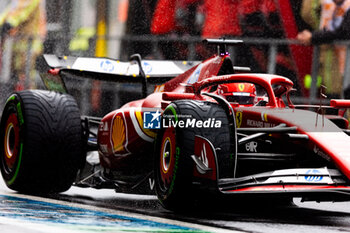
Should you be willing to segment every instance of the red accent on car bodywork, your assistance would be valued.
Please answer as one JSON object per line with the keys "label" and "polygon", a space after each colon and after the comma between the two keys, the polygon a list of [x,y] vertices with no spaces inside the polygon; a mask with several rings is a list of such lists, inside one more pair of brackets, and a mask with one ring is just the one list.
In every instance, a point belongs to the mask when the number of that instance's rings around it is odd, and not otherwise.
{"label": "red accent on car bodywork", "polygon": [[[146,134],[136,115],[142,116],[143,113],[141,108],[127,108],[129,109],[117,110],[110,113],[103,118],[98,131],[98,140],[100,159],[102,167],[113,169],[130,168],[135,165],[135,156],[145,156],[146,152],[152,149],[152,138]],[[123,119],[125,130],[119,132],[125,135],[114,135],[117,133],[113,129],[114,122],[117,117],[119,117]],[[119,141],[116,138],[123,136],[125,138],[121,142],[124,149],[116,151],[114,149],[114,141]]]}
{"label": "red accent on car bodywork", "polygon": [[59,75],[60,69],[54,68],[56,69],[51,69],[47,72],[50,74],[55,75]]}
{"label": "red accent on car bodywork", "polygon": [[194,94],[186,93],[178,93],[167,92],[163,93],[163,100],[167,101],[171,101],[183,99],[192,99],[192,100],[197,98],[199,97]]}
{"label": "red accent on car bodywork", "polygon": [[350,108],[350,100],[338,99],[331,99],[330,104],[331,107],[338,108]]}
{"label": "red accent on car bodywork", "polygon": [[[338,168],[350,179],[350,159],[349,161],[350,153],[350,137],[343,132],[343,130],[338,127],[327,118],[322,119],[319,115],[317,125],[316,122],[316,113],[309,111],[296,109],[292,109],[269,107],[237,107],[234,111],[241,111],[243,116],[241,127],[273,127],[283,123],[288,127],[293,126],[297,126],[297,130],[299,134],[304,134],[308,136],[309,140],[305,147],[312,151],[317,151],[318,155],[330,161],[333,161]],[[266,114],[266,120],[261,117]]]}

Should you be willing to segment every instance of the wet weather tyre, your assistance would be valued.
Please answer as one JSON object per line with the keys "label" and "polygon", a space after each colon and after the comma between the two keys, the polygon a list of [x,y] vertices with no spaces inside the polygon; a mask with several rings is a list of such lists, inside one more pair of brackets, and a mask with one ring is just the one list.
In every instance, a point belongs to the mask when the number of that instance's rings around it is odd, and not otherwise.
{"label": "wet weather tyre", "polygon": [[79,109],[75,100],[69,95],[46,91],[38,90],[30,90],[14,93],[7,101],[2,114],[0,126],[0,165],[2,176],[7,186],[14,190],[26,193],[52,193],[63,192],[70,188],[76,176],[79,167],[83,160],[82,129]]}
{"label": "wet weather tyre", "polygon": [[230,150],[230,132],[228,119],[225,111],[217,103],[189,100],[180,100],[172,103],[165,109],[162,118],[166,123],[170,119],[177,121],[185,120],[188,118],[202,121],[204,122],[210,118],[221,121],[221,127],[217,129],[210,128],[184,127],[163,127],[157,135],[155,146],[154,172],[155,178],[155,189],[158,199],[165,208],[173,210],[185,210],[192,207],[196,198],[196,189],[193,184],[194,180],[193,176],[195,165],[191,157],[194,153],[195,147],[195,136],[198,135],[204,137],[214,144],[214,148],[220,148],[217,153],[220,166],[226,166],[231,163]]}

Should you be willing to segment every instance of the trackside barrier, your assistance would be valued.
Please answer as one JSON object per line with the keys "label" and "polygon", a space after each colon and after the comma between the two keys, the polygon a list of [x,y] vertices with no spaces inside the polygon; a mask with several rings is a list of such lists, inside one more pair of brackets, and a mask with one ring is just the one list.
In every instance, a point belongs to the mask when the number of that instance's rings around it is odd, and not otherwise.
{"label": "trackside barrier", "polygon": [[[187,37],[172,36],[168,37],[164,36],[154,36],[150,35],[140,36],[134,36],[126,35],[124,36],[112,36],[104,38],[110,43],[140,42],[149,44],[150,57],[157,59],[163,59],[157,45],[161,42],[180,42],[188,45],[188,49],[187,60],[194,60],[196,53],[196,44],[202,43],[202,37],[185,36]],[[0,65],[0,105],[1,109],[6,98],[5,96],[12,92],[11,87],[12,64],[13,46],[19,38],[6,37],[1,44],[2,49],[0,53],[2,63]],[[242,39],[246,45],[264,45],[268,47],[267,62],[267,73],[275,74],[276,70],[276,59],[279,46],[286,45],[299,44],[298,40],[282,39],[246,38],[240,38],[236,37],[231,39]],[[312,103],[319,103],[318,96],[317,79],[319,67],[320,47],[314,45],[313,52],[312,67],[311,72],[312,80],[310,90],[310,95],[308,98],[302,97],[295,98],[295,102]],[[78,91],[83,109],[83,114],[89,113],[89,99],[90,95],[88,92],[91,88],[91,82],[86,81],[80,86]],[[343,80],[343,89],[350,85],[350,41],[336,41],[335,44],[346,46],[346,55],[345,70]],[[69,43],[67,37],[61,38],[50,38],[50,46],[57,55],[64,55],[62,51],[67,51]],[[25,71],[26,77],[28,77],[30,72],[30,59],[34,55],[29,47],[26,53]],[[120,51],[116,51],[115,54],[110,54],[109,57],[116,58],[123,60],[127,60],[130,54],[120,53]],[[98,37],[93,37],[90,41],[89,51],[85,51],[85,54],[94,54],[94,44]],[[122,103],[115,96],[111,108],[119,107]],[[103,85],[104,88],[114,90],[121,85]],[[234,62],[235,47],[229,47],[228,49]],[[140,91],[139,87],[134,88],[131,86],[127,86],[127,89],[136,93]],[[28,88],[29,79],[27,78],[25,83]],[[70,55],[74,55],[74,52],[70,52]],[[340,96],[343,97],[343,92]]]}

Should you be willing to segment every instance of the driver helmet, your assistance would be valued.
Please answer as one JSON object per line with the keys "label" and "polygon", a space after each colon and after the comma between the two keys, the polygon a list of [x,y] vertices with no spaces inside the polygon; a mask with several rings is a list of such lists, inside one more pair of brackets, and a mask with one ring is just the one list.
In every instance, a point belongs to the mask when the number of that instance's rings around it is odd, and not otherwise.
{"label": "driver helmet", "polygon": [[220,95],[224,96],[228,102],[235,102],[242,105],[251,105],[255,104],[256,98],[256,88],[254,84],[250,83],[229,83],[227,84],[222,84],[218,85],[217,93]]}

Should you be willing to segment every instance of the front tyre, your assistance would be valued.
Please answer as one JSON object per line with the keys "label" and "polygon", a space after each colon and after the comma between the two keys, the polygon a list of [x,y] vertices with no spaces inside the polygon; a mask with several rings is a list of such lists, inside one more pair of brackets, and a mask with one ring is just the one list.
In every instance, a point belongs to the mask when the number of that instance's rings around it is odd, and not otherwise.
{"label": "front tyre", "polygon": [[[195,198],[195,188],[193,184],[194,179],[193,175],[194,169],[194,163],[191,157],[195,152],[195,135],[201,136],[212,142],[215,148],[221,148],[217,153],[219,166],[225,170],[231,170],[226,168],[232,161],[230,154],[230,133],[228,119],[224,109],[215,103],[191,100],[180,100],[171,103],[164,111],[162,118],[165,123],[168,127],[163,127],[157,135],[156,141],[154,170],[155,182],[155,188],[157,196],[162,205],[167,209],[174,210],[184,210],[189,208],[193,205]],[[222,123],[221,128],[203,127],[174,127],[169,122],[175,122],[186,121],[188,118],[192,120],[204,122],[214,118]],[[230,176],[222,173],[221,175],[222,179]]]}
{"label": "front tyre", "polygon": [[37,90],[29,91],[15,92],[7,101],[2,116],[0,124],[0,165],[2,176],[7,186],[14,190],[27,193],[52,193],[63,192],[70,188],[75,178],[80,165],[84,158],[82,140],[82,130],[79,109],[76,103],[72,96],[46,91]]}

